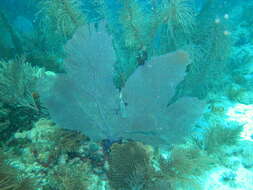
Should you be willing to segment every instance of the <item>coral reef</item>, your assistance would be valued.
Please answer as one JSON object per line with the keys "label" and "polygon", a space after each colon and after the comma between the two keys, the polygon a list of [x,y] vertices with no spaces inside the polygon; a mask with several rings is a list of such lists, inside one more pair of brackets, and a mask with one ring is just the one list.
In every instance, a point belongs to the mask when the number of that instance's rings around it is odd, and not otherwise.
{"label": "coral reef", "polygon": [[184,35],[189,36],[193,31],[194,26],[195,28],[195,17],[193,1],[189,0],[171,0],[168,5],[167,12],[164,21],[167,22],[168,26],[168,33],[170,37],[172,40],[172,45],[174,45],[174,49],[183,44],[182,43],[183,39],[187,39],[188,38],[183,38]]}
{"label": "coral reef", "polygon": [[[188,64],[188,54],[183,51],[178,51],[168,54],[152,58],[150,61],[136,70],[121,90],[117,89],[113,83],[113,65],[115,61],[115,56],[110,37],[106,31],[105,26],[101,26],[100,30],[90,32],[87,27],[80,28],[66,46],[66,50],[68,54],[66,69],[67,73],[59,76],[52,83],[52,88],[45,91],[47,82],[43,82],[41,86],[41,96],[53,119],[62,127],[81,131],[94,140],[101,140],[105,139],[116,140],[123,137],[151,144],[155,146],[162,145],[166,146],[169,143],[177,143],[183,140],[185,136],[189,133],[194,122],[201,115],[202,111],[205,106],[205,102],[192,97],[186,97],[182,98],[170,105],[166,105],[175,92],[175,88],[180,81],[184,78],[185,70]],[[181,136],[175,136],[176,132],[180,132]],[[174,119],[176,114],[178,119]],[[134,89],[136,93],[132,93]],[[194,110],[192,106],[195,105]]]}
{"label": "coral reef", "polygon": [[35,186],[33,185],[33,181],[28,178],[25,178],[23,175],[22,177],[22,172],[19,171],[13,168],[7,164],[5,163],[6,157],[7,156],[3,154],[2,150],[0,150],[0,189],[3,190],[14,190],[12,189],[21,190],[31,190],[35,189]]}
{"label": "coral reef", "polygon": [[[110,184],[113,189],[143,189],[144,187],[151,179],[153,171],[150,161],[150,154],[142,144],[134,142],[130,142],[125,144],[115,144],[112,146],[109,158],[109,167],[108,176]],[[128,152],[128,154],[125,153]]]}
{"label": "coral reef", "polygon": [[156,1],[128,0],[116,1],[104,0],[1,0],[0,9],[0,154],[0,189],[51,190],[172,190],[199,189],[204,190],[253,189],[253,158],[252,154],[253,138],[253,82],[253,18],[251,13],[253,5],[251,1],[189,0],[160,0]]}
{"label": "coral reef", "polygon": [[47,26],[49,28],[45,28],[46,31],[54,31],[60,35],[62,35],[67,39],[71,37],[76,29],[85,23],[84,18],[84,17],[80,8],[81,6],[81,1],[75,0],[45,0],[47,1],[42,1],[40,6],[42,7],[39,13],[43,15],[42,23],[43,27]]}
{"label": "coral reef", "polygon": [[7,62],[0,62],[0,81],[1,79],[0,86],[1,86],[0,95],[1,96],[0,100],[5,103],[12,104],[18,107],[26,107],[30,108],[34,110],[39,110],[38,103],[35,96],[36,90],[36,82],[41,78],[43,74],[43,70],[35,67],[32,67],[29,63],[25,62],[25,58],[20,58],[15,60]]}
{"label": "coral reef", "polygon": [[[94,144],[94,142],[90,142],[88,138],[76,132],[62,129],[57,127],[51,120],[42,119],[34,124],[34,128],[30,130],[15,133],[16,142],[20,144],[23,143],[23,146],[21,150],[14,149],[9,153],[10,155],[9,161],[14,167],[19,169],[25,173],[25,176],[29,176],[34,180],[39,189],[43,187],[51,189],[67,189],[86,188],[90,187],[95,189],[104,185],[102,179],[105,174],[105,157],[101,155],[102,147],[98,144]],[[14,158],[14,154],[18,155],[19,159]],[[98,148],[94,148],[95,145]]]}
{"label": "coral reef", "polygon": [[242,126],[241,126],[237,124],[228,126],[224,126],[219,124],[217,124],[207,129],[207,130],[205,134],[204,149],[209,153],[219,152],[217,151],[224,146],[224,145],[229,146],[236,144],[240,138],[240,134],[242,131],[243,130]]}
{"label": "coral reef", "polygon": [[45,116],[46,114],[40,104],[39,97],[37,90],[37,83],[41,78],[44,73],[44,70],[37,67],[32,67],[30,63],[26,62],[24,57],[20,57],[13,60],[7,61],[0,61],[0,94],[1,114],[0,118],[1,124],[1,139],[4,141],[8,139],[15,131],[20,130],[31,128],[31,123],[39,118],[43,115]]}
{"label": "coral reef", "polygon": [[186,188],[198,189],[202,189],[202,186],[200,178],[204,173],[213,167],[214,162],[211,157],[209,157],[205,151],[203,151],[196,146],[189,144],[184,145],[180,145],[173,147],[170,153],[170,156],[167,160],[161,157],[159,161],[161,170],[166,179],[168,180],[171,186],[171,189]]}

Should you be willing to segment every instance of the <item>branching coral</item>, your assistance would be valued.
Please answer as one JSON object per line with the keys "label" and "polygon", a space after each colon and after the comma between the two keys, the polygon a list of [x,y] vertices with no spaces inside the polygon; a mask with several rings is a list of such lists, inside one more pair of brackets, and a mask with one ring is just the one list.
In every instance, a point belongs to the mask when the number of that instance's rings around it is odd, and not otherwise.
{"label": "branching coral", "polygon": [[109,22],[110,28],[113,34],[114,41],[117,57],[117,61],[115,67],[117,72],[115,76],[116,85],[122,88],[128,78],[134,71],[137,66],[143,64],[153,55],[160,55],[175,49],[179,42],[188,41],[181,38],[189,37],[194,25],[194,16],[192,4],[190,0],[180,0],[166,1],[160,4],[155,2],[146,2],[127,0],[116,3],[119,7],[115,12],[118,16],[113,16],[113,23]]}
{"label": "branching coral", "polygon": [[70,37],[71,37],[75,30],[80,26],[84,24],[84,17],[80,9],[81,4],[79,0],[45,0],[47,1],[42,1],[41,6],[42,7],[39,13],[40,15],[41,13],[43,18],[41,24],[43,25],[42,27],[48,26],[51,29],[50,32],[54,31],[68,39]]}
{"label": "branching coral", "polygon": [[185,33],[189,33],[193,30],[194,22],[194,17],[193,2],[190,0],[170,0],[169,4],[168,15],[168,23],[175,29],[178,27],[182,28],[182,29]]}
{"label": "branching coral", "polygon": [[117,28],[113,26],[113,23],[109,23],[113,35],[115,46],[116,53],[117,57],[117,61],[115,65],[116,74],[115,75],[115,84],[121,88],[123,87],[127,79],[134,71],[138,65],[144,64],[152,52],[152,41],[154,37],[157,27],[162,22],[157,22],[157,18],[151,12],[146,10],[142,7],[140,2],[136,1],[129,0],[125,0],[119,3],[120,7],[118,11],[119,16],[116,17],[118,24]]}
{"label": "branching coral", "polygon": [[54,189],[69,190],[75,190],[79,189],[86,190],[91,189],[88,187],[92,184],[94,186],[96,185],[92,183],[92,178],[90,175],[90,167],[88,163],[77,163],[75,164],[67,164],[58,166],[51,174],[50,177],[50,187]]}
{"label": "branching coral", "polygon": [[5,159],[6,159],[0,149],[0,190],[31,190],[35,188],[31,179],[21,177],[20,172],[11,167],[5,163]]}
{"label": "branching coral", "polygon": [[160,160],[160,166],[164,176],[170,182],[172,189],[178,189],[179,187],[183,187],[184,189],[190,187],[194,189],[201,189],[199,182],[199,178],[204,172],[212,167],[212,159],[208,157],[208,155],[197,147],[192,145],[176,145],[171,151],[170,159],[166,160],[162,158]]}
{"label": "branching coral", "polygon": [[35,162],[44,167],[47,168],[51,166],[56,163],[59,157],[64,154],[69,154],[78,152],[78,151],[82,144],[87,141],[87,138],[83,135],[75,131],[65,130],[67,129],[58,128],[52,121],[44,119],[40,119],[39,121],[35,123],[33,129],[20,133],[16,133],[15,136],[17,139],[26,141],[26,140],[30,141],[29,150],[32,156],[32,161],[30,162]]}
{"label": "branching coral", "polygon": [[195,23],[195,16],[193,7],[193,1],[189,0],[170,0],[168,6],[167,4],[166,12],[162,14],[164,14],[164,20],[168,25],[168,33],[174,42],[174,45],[177,45],[178,42],[181,36],[182,39],[183,35],[179,36],[180,33],[183,33],[184,35],[188,35],[192,33]]}
{"label": "branching coral", "polygon": [[180,85],[180,88],[177,89],[177,97],[188,95],[192,96],[196,96],[202,99],[207,97],[209,93],[213,92],[217,94],[222,93],[226,91],[225,87],[230,83],[227,73],[229,73],[228,67],[230,66],[230,59],[232,44],[232,36],[230,35],[229,28],[227,21],[223,19],[216,19],[216,15],[207,9],[206,11],[207,16],[203,14],[203,18],[198,18],[194,32],[192,35],[192,41],[188,46],[183,48],[187,49],[191,56],[191,63],[188,68],[188,72],[184,80]]}
{"label": "branching coral", "polygon": [[207,129],[206,133],[205,131],[204,144],[204,149],[210,154],[219,152],[223,146],[230,146],[236,144],[240,138],[240,133],[242,132],[243,128],[242,126],[238,125],[232,125],[224,126],[221,124],[215,124],[215,125]]}
{"label": "branching coral", "polygon": [[32,109],[37,110],[38,108],[35,95],[36,91],[36,84],[39,78],[42,77],[44,70],[36,67],[33,67],[22,58],[18,58],[18,59],[6,62],[4,61],[0,61],[0,100],[6,103],[14,105],[20,107],[27,107]]}
{"label": "branching coral", "polygon": [[142,6],[140,2],[128,0],[124,0],[123,2],[122,0],[122,8],[120,12],[120,16],[119,16],[123,29],[123,31],[124,45],[131,50],[138,50],[136,51],[144,50],[144,48],[147,52],[151,45],[151,41],[153,40],[155,32],[156,32],[157,28],[161,23],[159,19],[160,19],[158,13],[156,16],[156,14],[158,10],[152,10],[153,12],[145,10]]}
{"label": "branching coral", "polygon": [[124,32],[125,46],[131,49],[142,49],[140,48],[145,45],[143,40],[145,39],[141,38],[141,25],[143,28],[143,22],[144,18],[142,17],[144,16],[139,5],[135,2],[127,0],[124,0],[123,3],[123,10],[121,10],[121,13],[120,18],[121,18],[124,29]]}
{"label": "branching coral", "polygon": [[141,190],[144,186],[151,178],[153,172],[150,164],[150,156],[148,152],[142,144],[134,142],[130,142],[125,144],[113,144],[109,159],[109,164],[110,168],[108,174],[110,184],[113,189],[122,189]]}

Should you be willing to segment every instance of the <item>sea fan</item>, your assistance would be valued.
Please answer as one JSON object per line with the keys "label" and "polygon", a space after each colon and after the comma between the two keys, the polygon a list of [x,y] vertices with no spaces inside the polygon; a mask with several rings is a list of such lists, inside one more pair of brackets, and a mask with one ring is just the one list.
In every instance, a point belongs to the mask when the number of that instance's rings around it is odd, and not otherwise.
{"label": "sea fan", "polygon": [[189,97],[182,98],[168,107],[167,106],[169,100],[175,92],[175,88],[179,82],[183,80],[186,67],[189,62],[187,52],[179,51],[154,58],[144,65],[139,67],[135,73],[130,77],[125,86],[121,91],[115,88],[113,81],[113,65],[115,62],[115,57],[110,36],[106,32],[105,26],[100,27],[98,31],[91,31],[85,26],[77,30],[74,36],[66,45],[67,58],[66,70],[67,74],[58,75],[52,88],[50,93],[41,92],[42,98],[49,110],[52,117],[62,127],[68,128],[81,131],[93,139],[97,140],[106,139],[128,138],[155,145],[174,143],[183,139],[190,131],[192,124],[195,120],[202,112],[204,103],[198,99]]}

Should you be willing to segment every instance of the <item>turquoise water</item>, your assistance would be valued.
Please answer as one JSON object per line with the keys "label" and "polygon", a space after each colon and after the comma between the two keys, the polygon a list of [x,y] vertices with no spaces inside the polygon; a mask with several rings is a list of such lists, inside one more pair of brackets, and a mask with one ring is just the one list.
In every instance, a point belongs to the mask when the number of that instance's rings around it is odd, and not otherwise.
{"label": "turquoise water", "polygon": [[0,156],[0,190],[18,189],[33,190],[229,190],[233,189],[246,190],[253,189],[253,45],[253,5],[252,1],[227,0],[120,0],[2,0],[0,4]]}

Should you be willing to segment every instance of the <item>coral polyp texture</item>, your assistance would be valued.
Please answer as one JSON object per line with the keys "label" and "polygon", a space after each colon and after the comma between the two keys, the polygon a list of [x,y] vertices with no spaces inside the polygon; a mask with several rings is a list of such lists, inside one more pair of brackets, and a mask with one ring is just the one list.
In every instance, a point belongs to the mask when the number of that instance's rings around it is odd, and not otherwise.
{"label": "coral polyp texture", "polygon": [[53,118],[60,126],[76,130],[80,130],[90,137],[95,140],[124,138],[136,140],[151,144],[156,145],[180,142],[184,137],[190,133],[192,124],[200,116],[205,105],[205,102],[191,97],[184,97],[168,106],[169,99],[174,95],[177,84],[182,81],[185,75],[186,66],[189,64],[189,58],[187,52],[182,51],[178,51],[155,57],[150,60],[144,65],[139,67],[130,77],[122,89],[116,89],[113,80],[113,65],[115,62],[115,56],[111,38],[106,31],[105,25],[100,25],[97,31],[83,27],[79,28],[73,37],[67,44],[65,48],[67,53],[66,66],[66,74],[59,75],[55,80],[52,89],[52,93],[41,93],[48,96],[43,98]]}

